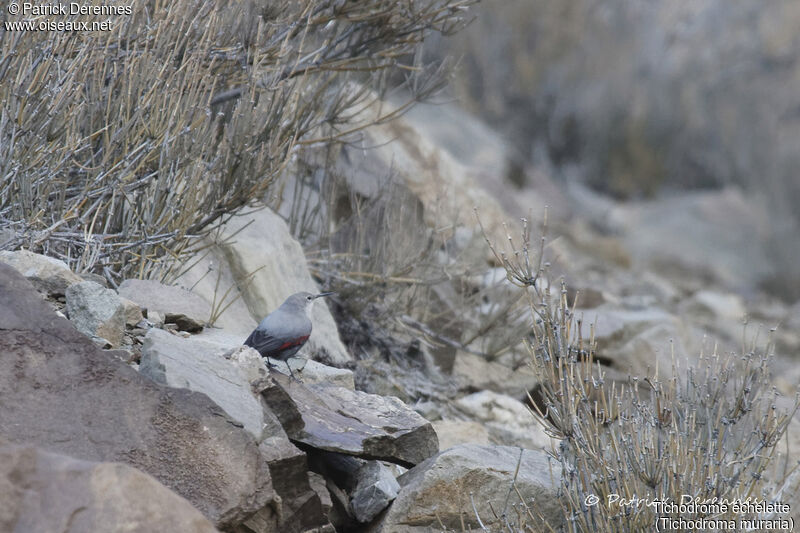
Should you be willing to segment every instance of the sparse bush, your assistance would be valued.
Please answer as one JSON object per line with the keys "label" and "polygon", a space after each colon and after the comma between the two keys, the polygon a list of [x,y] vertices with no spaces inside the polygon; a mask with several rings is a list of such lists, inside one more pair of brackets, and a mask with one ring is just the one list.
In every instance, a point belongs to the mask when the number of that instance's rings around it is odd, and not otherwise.
{"label": "sparse bush", "polygon": [[[428,32],[452,33],[462,24],[462,9],[473,0],[339,2],[335,0],[306,0],[298,2],[195,0],[184,2],[134,2],[132,15],[113,17],[111,31],[85,33],[0,31],[0,229],[11,230],[13,237],[2,246],[7,249],[24,247],[66,260],[75,271],[100,271],[113,282],[127,276],[150,277],[170,271],[175,261],[236,208],[260,199],[301,147],[344,140],[354,131],[341,129],[368,100],[388,89],[385,79],[393,71],[407,67],[411,103],[440,87],[441,72],[406,64]],[[373,117],[372,122],[393,119],[393,115]]]}
{"label": "sparse bush", "polygon": [[[653,375],[622,382],[606,382],[602,367],[594,360],[595,344],[592,336],[583,338],[581,320],[574,315],[563,283],[555,290],[544,278],[547,269],[540,254],[529,253],[529,230],[524,224],[522,243],[510,241],[513,253],[500,255],[511,279],[527,293],[533,319],[530,338],[531,365],[540,384],[531,399],[535,415],[549,434],[562,442],[552,454],[561,466],[561,498],[565,521],[561,525],[541,523],[532,507],[517,511],[521,528],[532,531],[630,532],[653,531],[660,519],[734,521],[736,531],[743,529],[738,519],[789,519],[788,513],[741,511],[734,503],[756,500],[788,503],[795,488],[789,478],[794,468],[779,460],[777,446],[799,404],[783,411],[777,407],[779,393],[770,384],[769,363],[773,356],[771,341],[761,353],[754,339],[742,357],[718,354],[716,349],[681,368],[674,356],[672,369],[655,369]],[[683,504],[689,496],[693,501],[720,504],[681,511],[656,502]]]}

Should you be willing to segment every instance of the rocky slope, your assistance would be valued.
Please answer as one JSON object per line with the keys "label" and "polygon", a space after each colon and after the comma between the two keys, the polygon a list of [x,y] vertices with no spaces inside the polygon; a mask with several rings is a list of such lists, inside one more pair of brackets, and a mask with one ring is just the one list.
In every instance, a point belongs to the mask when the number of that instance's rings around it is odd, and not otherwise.
{"label": "rocky slope", "polygon": [[[798,380],[793,356],[800,347],[800,309],[762,295],[750,283],[759,276],[757,237],[762,214],[733,189],[638,204],[618,203],[576,187],[562,190],[541,175],[521,191],[507,181],[507,152],[501,139],[452,107],[413,114],[371,132],[365,142],[380,148],[345,156],[352,194],[379,195],[356,170],[393,167],[397,186],[422,211],[409,219],[420,226],[386,228],[399,234],[447,227],[448,253],[467,256],[473,269],[438,284],[428,307],[466,317],[458,330],[422,314],[401,316],[406,335],[380,335],[366,315],[344,323],[336,308],[315,307],[313,338],[290,364],[301,383],[267,369],[257,353],[240,345],[257,321],[297,290],[319,291],[302,249],[281,217],[267,209],[236,216],[172,284],[132,279],[110,288],[101,277],[72,273],[63,263],[22,250],[0,253],[0,455],[0,500],[14,502],[0,513],[3,530],[136,531],[157,530],[255,532],[327,531],[418,532],[477,526],[476,514],[492,528],[492,510],[519,503],[505,499],[514,477],[521,498],[545,503],[538,509],[555,525],[560,521],[548,451],[555,444],[534,421],[524,402],[537,383],[525,365],[526,350],[517,343],[487,359],[480,323],[502,320],[500,330],[524,331],[527,315],[508,320],[487,302],[459,299],[463,293],[489,293],[514,301],[514,293],[488,249],[471,209],[477,206],[490,238],[504,239],[503,222],[550,208],[552,277],[564,276],[586,327],[593,325],[600,360],[613,380],[671,366],[672,353],[691,362],[712,339],[724,350],[740,350],[742,316],[766,327],[784,324],[776,333],[780,391],[791,394]],[[58,499],[47,513],[38,513],[38,503],[56,493]],[[443,121],[461,125],[458,137],[434,125]],[[752,247],[739,247],[731,234],[750,235]],[[797,456],[797,432],[790,432],[789,454]],[[446,226],[453,219],[469,219],[469,223]]]}

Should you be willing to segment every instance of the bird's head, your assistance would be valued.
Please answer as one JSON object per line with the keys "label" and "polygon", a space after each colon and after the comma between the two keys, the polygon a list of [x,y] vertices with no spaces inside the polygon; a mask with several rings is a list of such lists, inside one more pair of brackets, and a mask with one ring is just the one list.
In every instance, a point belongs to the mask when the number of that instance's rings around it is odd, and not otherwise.
{"label": "bird's head", "polygon": [[326,292],[318,294],[314,294],[306,292],[300,292],[294,294],[288,298],[284,305],[287,305],[305,310],[306,313],[310,314],[314,301],[318,298],[327,296],[333,294],[333,292]]}

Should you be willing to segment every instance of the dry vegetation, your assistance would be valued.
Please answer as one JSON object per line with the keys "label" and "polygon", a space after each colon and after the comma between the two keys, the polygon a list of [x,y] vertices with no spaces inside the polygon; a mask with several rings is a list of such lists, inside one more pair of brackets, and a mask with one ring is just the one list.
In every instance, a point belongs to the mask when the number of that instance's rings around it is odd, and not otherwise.
{"label": "dry vegetation", "polygon": [[[702,354],[692,363],[673,360],[673,369],[655,369],[655,374],[623,383],[606,381],[601,366],[594,360],[594,339],[581,337],[581,321],[574,316],[575,301],[570,307],[565,286],[553,287],[543,280],[547,269],[541,260],[543,247],[533,254],[529,246],[529,231],[525,223],[521,242],[509,239],[511,254],[499,253],[513,282],[526,292],[533,320],[530,339],[531,364],[540,385],[532,400],[535,415],[548,433],[562,442],[552,454],[561,467],[561,501],[564,519],[562,528],[539,521],[535,505],[517,505],[505,520],[509,531],[630,532],[653,531],[659,518],[731,520],[761,518],[790,518],[776,513],[737,512],[732,502],[750,500],[789,503],[796,490],[795,466],[779,453],[779,444],[799,403],[781,410],[779,394],[770,383],[769,368],[774,345],[769,341],[761,352],[756,339],[743,348],[743,355]],[[682,512],[652,505],[654,501],[681,503],[686,494],[700,502],[729,502],[724,511],[711,508]],[[596,497],[596,505],[586,504]]]}
{"label": "dry vegetation", "polygon": [[[333,0],[308,0],[293,2],[202,0],[168,3],[153,0],[134,3],[133,15],[114,17],[112,31],[79,33],[3,32],[0,64],[0,230],[5,230],[3,249],[26,248],[66,260],[75,271],[99,271],[114,283],[123,278],[163,275],[210,230],[239,207],[260,200],[301,147],[332,143],[348,138],[353,113],[389,88],[388,77],[405,80],[410,103],[428,96],[442,86],[442,72],[416,63],[413,55],[428,32],[453,33],[463,22],[463,10],[472,0],[342,2]],[[394,113],[373,118],[372,122],[392,119]]]}

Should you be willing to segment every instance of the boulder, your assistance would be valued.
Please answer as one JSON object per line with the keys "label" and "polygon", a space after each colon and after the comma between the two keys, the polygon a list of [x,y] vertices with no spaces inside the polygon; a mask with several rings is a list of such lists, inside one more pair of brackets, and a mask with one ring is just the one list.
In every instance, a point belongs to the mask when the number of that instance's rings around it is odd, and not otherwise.
{"label": "boulder", "polygon": [[54,296],[64,295],[67,288],[75,283],[79,283],[84,280],[69,269],[66,263],[57,259],[23,250],[16,251],[0,251],[0,262],[8,264],[32,282],[38,291]]}
{"label": "boulder", "polygon": [[46,452],[32,446],[0,445],[0,501],[4,502],[0,515],[0,530],[26,532],[64,531],[73,532],[146,533],[156,531],[176,531],[196,533],[210,533],[218,531],[206,518],[185,499],[171,491],[151,476],[124,464],[78,460],[64,455]]}
{"label": "boulder", "polygon": [[122,282],[118,291],[121,296],[134,302],[142,308],[147,310],[149,319],[151,311],[163,314],[165,322],[178,324],[180,329],[188,331],[199,331],[211,316],[212,311],[211,306],[203,297],[179,287],[166,285],[154,280],[146,280],[130,279]]}
{"label": "boulder", "polygon": [[321,384],[305,385],[279,373],[272,373],[270,378],[262,383],[260,390],[267,404],[276,415],[292,440],[314,448],[372,459],[377,459],[413,466],[438,452],[438,442],[432,425],[397,398],[379,396],[335,386]]}
{"label": "boulder", "polygon": [[[0,266],[0,369],[0,435],[13,443],[29,444],[84,460],[120,462],[139,468],[188,500],[219,528],[229,530],[268,506],[278,508],[267,465],[253,437],[204,394],[157,385],[124,363],[108,356],[65,320],[57,316],[22,276],[6,265]],[[275,522],[259,532],[281,531]]]}
{"label": "boulder", "polygon": [[[232,217],[220,230],[218,246],[226,260],[244,302],[255,320],[259,321],[276,309],[293,293],[304,291],[315,293],[321,292],[315,281],[311,277],[301,245],[292,237],[284,220],[272,211],[266,208],[247,215]],[[320,298],[313,307],[312,315],[313,329],[310,338],[299,354],[308,354],[308,358],[316,359],[336,365],[340,365],[353,360],[341,341],[333,318],[324,300]]]}
{"label": "boulder", "polygon": [[102,347],[109,346],[115,348],[120,346],[125,332],[126,322],[125,308],[120,298],[114,290],[108,289],[93,281],[84,281],[71,285],[66,291],[66,308],[69,319],[79,331]]}
{"label": "boulder", "polygon": [[264,411],[259,399],[251,390],[251,381],[258,377],[253,375],[260,372],[262,377],[267,375],[267,370],[262,358],[252,349],[246,351],[256,368],[254,372],[242,369],[224,357],[225,349],[193,338],[184,339],[161,329],[153,328],[147,332],[144,340],[139,370],[140,374],[169,387],[184,388],[205,394],[232,418],[240,423],[259,443],[263,440],[266,427]]}
{"label": "boulder", "polygon": [[396,499],[374,531],[385,533],[426,533],[444,528],[462,532],[464,527],[478,529],[477,512],[487,531],[506,530],[499,516],[506,509],[511,521],[517,516],[510,506],[522,503],[532,507],[534,514],[540,513],[550,526],[557,530],[563,518],[557,493],[560,485],[558,465],[550,463],[548,456],[542,452],[507,446],[484,446],[470,444],[457,446],[442,452],[418,465],[398,478],[401,489]]}

